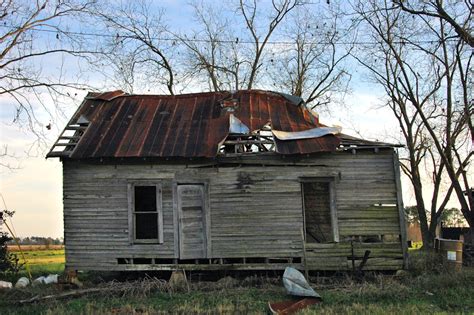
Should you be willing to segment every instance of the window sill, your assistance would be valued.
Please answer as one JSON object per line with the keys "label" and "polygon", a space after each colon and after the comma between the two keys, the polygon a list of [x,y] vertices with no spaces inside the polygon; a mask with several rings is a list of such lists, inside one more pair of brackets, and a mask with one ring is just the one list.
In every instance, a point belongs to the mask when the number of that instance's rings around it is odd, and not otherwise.
{"label": "window sill", "polygon": [[134,239],[133,244],[144,244],[159,245],[163,243],[160,243],[158,239],[151,239],[147,240],[135,240]]}

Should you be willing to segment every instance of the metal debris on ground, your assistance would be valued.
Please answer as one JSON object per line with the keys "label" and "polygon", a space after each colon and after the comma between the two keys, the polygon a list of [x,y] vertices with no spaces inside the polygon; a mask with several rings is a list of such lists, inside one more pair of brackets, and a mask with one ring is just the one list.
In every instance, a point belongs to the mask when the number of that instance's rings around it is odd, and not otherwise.
{"label": "metal debris on ground", "polygon": [[312,305],[317,304],[321,302],[321,300],[314,298],[305,298],[295,301],[285,301],[281,302],[269,303],[269,307],[272,314],[287,315],[294,314],[299,311]]}
{"label": "metal debris on ground", "polygon": [[310,297],[321,298],[319,294],[314,291],[308,283],[303,274],[297,270],[291,267],[286,267],[283,277],[283,282],[288,294],[296,296]]}
{"label": "metal debris on ground", "polygon": [[322,299],[320,295],[311,288],[303,274],[294,268],[288,267],[285,270],[283,277],[283,282],[287,293],[293,296],[303,297],[302,299],[285,301],[279,302],[269,303],[269,308],[272,313],[284,315],[294,314],[299,311],[312,305],[320,303]]}
{"label": "metal debris on ground", "polygon": [[41,276],[32,281],[32,285],[34,286],[40,284],[54,284],[58,283],[59,275],[57,274],[51,274],[47,276]]}
{"label": "metal debris on ground", "polygon": [[15,288],[23,288],[27,287],[30,283],[29,279],[26,277],[22,277],[20,278],[19,278],[15,285]]}
{"label": "metal debris on ground", "polygon": [[35,286],[40,284],[44,284],[44,281],[45,277],[43,276],[41,276],[33,280],[32,285]]}

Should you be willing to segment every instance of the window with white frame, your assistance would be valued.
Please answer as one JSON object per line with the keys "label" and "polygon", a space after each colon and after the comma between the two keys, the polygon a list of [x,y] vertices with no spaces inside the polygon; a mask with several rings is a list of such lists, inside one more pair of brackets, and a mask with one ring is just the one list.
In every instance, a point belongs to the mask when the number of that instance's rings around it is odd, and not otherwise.
{"label": "window with white frame", "polygon": [[162,205],[161,198],[161,185],[155,183],[143,182],[137,182],[129,184],[129,227],[131,239],[134,243],[163,243],[163,238]]}

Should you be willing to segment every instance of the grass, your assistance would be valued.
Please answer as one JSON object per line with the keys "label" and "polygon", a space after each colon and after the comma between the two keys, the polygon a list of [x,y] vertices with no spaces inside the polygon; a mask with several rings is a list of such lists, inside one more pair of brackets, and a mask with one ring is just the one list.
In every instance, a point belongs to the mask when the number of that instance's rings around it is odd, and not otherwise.
{"label": "grass", "polygon": [[54,249],[52,250],[41,250],[27,251],[23,252],[24,254],[24,260],[21,254],[17,253],[21,263],[26,263],[32,266],[39,265],[43,265],[45,266],[51,264],[64,264],[65,260],[64,249]]}
{"label": "grass", "polygon": [[19,252],[20,250],[25,251],[34,251],[56,249],[64,249],[64,245],[20,245],[20,249],[16,244],[9,244],[7,247],[9,252]]}
{"label": "grass", "polygon": [[36,249],[32,250],[24,250],[22,255],[19,251],[14,251],[18,258],[20,263],[24,266],[17,276],[9,274],[1,280],[6,280],[14,282],[17,278],[28,275],[27,268],[31,273],[33,278],[36,278],[40,276],[45,276],[51,274],[60,274],[64,271],[65,261],[64,249]]}
{"label": "grass", "polygon": [[22,272],[23,275],[27,275],[26,271],[26,267],[29,269],[34,279],[38,276],[52,274],[61,274],[64,270],[65,260],[64,249],[47,249],[45,250],[38,250],[24,251],[24,260],[21,254],[17,253],[20,259],[20,263],[26,264],[25,268]]}
{"label": "grass", "polygon": [[[190,292],[173,292],[165,289],[137,294],[103,292],[70,299],[56,300],[29,305],[18,306],[13,302],[37,295],[56,294],[64,291],[56,286],[30,287],[24,289],[0,291],[0,314],[166,314],[170,313],[181,314],[267,314],[269,301],[279,301],[291,299],[285,292],[280,279],[252,276],[238,281],[192,282]],[[464,268],[462,272],[452,272],[430,262],[431,256],[425,257],[420,253],[418,258],[413,252],[413,260],[417,263],[415,269],[399,277],[391,275],[367,274],[363,281],[357,281],[346,275],[313,279],[313,287],[323,298],[323,302],[301,312],[301,314],[376,314],[463,313],[474,313],[474,268]],[[60,262],[59,263],[33,264],[41,272],[55,267],[64,268]],[[31,253],[30,260],[43,261],[47,253]],[[83,277],[86,287],[96,287],[89,276]],[[51,256],[58,256],[57,252],[51,251]]]}

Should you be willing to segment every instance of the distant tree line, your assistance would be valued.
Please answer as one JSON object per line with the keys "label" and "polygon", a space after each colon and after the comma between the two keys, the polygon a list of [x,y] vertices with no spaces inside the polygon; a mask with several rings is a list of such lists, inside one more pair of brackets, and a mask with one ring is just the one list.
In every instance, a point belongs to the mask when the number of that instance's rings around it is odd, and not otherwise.
{"label": "distant tree line", "polygon": [[[27,237],[17,238],[18,242],[22,245],[47,245],[45,246],[52,245],[62,245],[64,244],[62,236],[61,238],[44,237],[34,236],[30,236],[32,237]],[[13,241],[15,240],[11,240],[7,243],[10,244],[17,244]]]}
{"label": "distant tree line", "polygon": [[[437,224],[442,224],[443,226],[454,227],[463,226],[467,226],[467,222],[463,216],[461,211],[457,208],[449,208],[443,209],[442,214],[437,220]],[[406,222],[412,224],[416,224],[414,223],[420,224],[420,220],[417,207],[416,205],[414,206],[409,206],[405,207],[405,216]],[[430,214],[426,210],[428,219],[430,220]]]}

